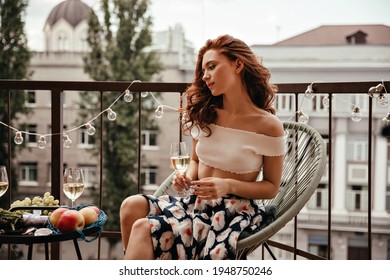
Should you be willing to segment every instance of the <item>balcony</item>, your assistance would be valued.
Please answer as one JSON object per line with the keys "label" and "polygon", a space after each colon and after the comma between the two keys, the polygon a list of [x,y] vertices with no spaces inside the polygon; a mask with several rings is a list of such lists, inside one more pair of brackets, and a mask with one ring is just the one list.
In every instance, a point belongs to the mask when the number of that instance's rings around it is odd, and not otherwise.
{"label": "balcony", "polygon": [[[310,118],[308,123],[320,132],[327,144],[328,163],[321,182],[316,192],[300,214],[269,242],[279,259],[390,259],[390,172],[389,168],[390,154],[389,138],[381,135],[380,121],[389,111],[388,107],[379,107],[375,100],[367,95],[368,89],[378,84],[377,81],[361,82],[316,83],[312,85],[313,92],[310,97],[304,96],[309,84],[298,83],[278,84],[279,92],[276,99],[277,114],[281,120],[298,120],[298,111],[305,112]],[[85,132],[72,137],[76,143],[72,149],[64,149],[62,134],[65,126],[68,130],[74,124],[79,108],[68,100],[78,100],[78,93],[95,92],[102,103],[105,94],[112,94],[114,99],[128,88],[129,82],[32,81],[0,80],[0,101],[8,104],[8,120],[12,112],[12,100],[18,89],[34,96],[38,100],[42,96],[46,103],[34,102],[28,106],[36,112],[30,116],[20,116],[19,121],[8,125],[1,138],[10,156],[14,135],[13,127],[35,121],[36,127],[29,126],[30,131],[49,130],[52,136],[43,154],[34,143],[37,139],[32,137],[24,149],[19,149],[15,157],[8,156],[7,166],[15,165],[16,169],[10,173],[10,181],[18,180],[18,188],[11,183],[8,192],[2,198],[8,206],[20,195],[39,195],[48,190],[64,204],[70,203],[62,194],[61,181],[64,164],[78,164],[89,170],[90,182],[95,185],[98,195],[96,204],[104,210],[109,210],[110,201],[103,200],[101,194],[105,191],[102,147],[98,148],[100,154],[92,156],[86,152],[85,162],[74,162],[75,158],[93,143],[85,142]],[[167,109],[158,123],[160,130],[158,134],[150,133],[141,117],[143,97],[142,93],[158,92],[160,101],[172,108],[180,107],[180,95],[188,85],[184,83],[133,83],[130,89],[138,106],[138,122],[134,128],[137,158],[135,175],[138,192],[150,193],[172,171],[166,161],[168,152],[166,143],[182,137],[175,112]],[[94,246],[79,242],[86,259],[121,259],[120,230],[105,230]],[[60,244],[51,244],[51,259],[75,259],[71,245],[65,242]],[[357,124],[349,118],[354,104],[359,104],[363,118]],[[269,259],[267,252],[261,248],[250,257],[257,259]],[[91,192],[87,191],[78,202],[89,202]],[[40,259],[44,251],[39,247],[33,256]],[[98,137],[101,144],[104,140],[104,134],[98,131],[94,137]],[[96,120],[102,128],[104,115],[100,115]],[[11,258],[11,247],[7,247],[7,257]],[[324,105],[324,99],[331,100],[329,107]],[[104,110],[108,104],[100,104],[100,111]],[[390,90],[390,81],[383,83]],[[27,177],[20,178],[23,169]],[[39,161],[38,165],[30,164]]]}

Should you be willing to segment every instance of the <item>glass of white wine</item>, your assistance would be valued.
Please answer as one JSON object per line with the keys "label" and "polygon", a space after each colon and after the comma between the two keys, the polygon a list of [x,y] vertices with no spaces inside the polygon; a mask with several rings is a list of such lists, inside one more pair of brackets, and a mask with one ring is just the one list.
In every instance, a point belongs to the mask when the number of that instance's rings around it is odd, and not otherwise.
{"label": "glass of white wine", "polygon": [[7,171],[5,166],[0,166],[0,197],[5,194],[8,188],[9,183],[8,180]]}
{"label": "glass of white wine", "polygon": [[72,208],[74,207],[74,203],[77,198],[83,193],[84,189],[84,177],[83,170],[79,168],[66,168],[64,172],[63,181],[63,190],[66,196],[70,199],[72,204]]}
{"label": "glass of white wine", "polygon": [[[170,150],[170,159],[172,167],[181,174],[184,175],[187,170],[190,163],[190,156],[187,151],[186,144],[185,142],[177,142],[175,143],[171,143]],[[186,188],[187,189],[182,191],[178,194],[185,195],[191,193],[190,189]]]}

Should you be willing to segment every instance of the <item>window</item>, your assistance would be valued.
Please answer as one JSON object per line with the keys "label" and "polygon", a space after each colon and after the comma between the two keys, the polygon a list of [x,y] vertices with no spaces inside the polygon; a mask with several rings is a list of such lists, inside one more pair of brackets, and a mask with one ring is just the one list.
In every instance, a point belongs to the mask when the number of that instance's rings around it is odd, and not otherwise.
{"label": "window", "polygon": [[346,199],[346,206],[347,210],[352,211],[367,211],[368,209],[368,190],[367,186],[357,185],[350,185],[348,187]]}
{"label": "window", "polygon": [[20,169],[19,180],[20,180],[19,184],[22,185],[34,185],[38,186],[38,184],[37,180],[38,176],[37,171],[38,173],[37,164],[38,163],[21,163],[20,165]]}
{"label": "window", "polygon": [[321,135],[325,144],[326,150],[326,154],[329,158],[330,144],[329,139],[329,135]]}
{"label": "window", "polygon": [[327,258],[328,244],[328,242],[327,237],[323,236],[315,236],[311,235],[310,237],[309,235],[309,253],[322,257]]}
{"label": "window", "polygon": [[87,187],[92,187],[96,185],[97,183],[97,170],[96,166],[85,166],[81,165],[80,168],[83,169],[84,173],[84,186]]}
{"label": "window", "polygon": [[293,111],[293,108],[295,104],[294,96],[290,94],[277,94],[276,97],[276,102],[275,107],[278,112],[289,112]]}
{"label": "window", "polygon": [[92,136],[87,133],[87,129],[81,129],[79,130],[78,139],[78,145],[82,147],[87,148],[91,147],[95,142],[95,139],[93,135]]}
{"label": "window", "polygon": [[326,112],[328,108],[329,107],[324,106],[323,101],[325,97],[328,97],[328,95],[323,95],[324,94],[320,95],[316,95],[314,96],[312,106],[313,112]]}
{"label": "window", "polygon": [[141,185],[156,185],[157,183],[157,167],[149,166],[151,167],[145,167],[141,168]]}
{"label": "window", "polygon": [[364,238],[352,238],[348,239],[348,254],[347,259],[350,260],[367,260],[369,259],[368,244],[368,240]]}
{"label": "window", "polygon": [[307,207],[310,209],[328,209],[328,185],[326,184],[319,184],[315,192],[308,202]]}
{"label": "window", "polygon": [[145,149],[156,149],[158,148],[157,141],[157,137],[158,133],[157,131],[149,130],[143,130],[141,131],[142,143],[142,148]]}
{"label": "window", "polygon": [[30,146],[36,146],[37,144],[37,134],[36,136],[37,130],[37,125],[35,124],[29,124],[26,129],[28,133],[26,134],[25,135],[25,140],[27,145]]}
{"label": "window", "polygon": [[66,32],[62,31],[61,30],[58,34],[57,41],[57,50],[60,51],[65,51],[69,50],[69,43],[68,38]]}
{"label": "window", "polygon": [[387,137],[387,159],[389,163],[390,161],[390,137]]}
{"label": "window", "polygon": [[353,161],[367,161],[368,159],[368,142],[366,136],[362,135],[350,135],[348,141],[348,160]]}
{"label": "window", "polygon": [[28,90],[26,93],[26,105],[28,106],[32,106],[36,105],[36,92],[33,90]]}

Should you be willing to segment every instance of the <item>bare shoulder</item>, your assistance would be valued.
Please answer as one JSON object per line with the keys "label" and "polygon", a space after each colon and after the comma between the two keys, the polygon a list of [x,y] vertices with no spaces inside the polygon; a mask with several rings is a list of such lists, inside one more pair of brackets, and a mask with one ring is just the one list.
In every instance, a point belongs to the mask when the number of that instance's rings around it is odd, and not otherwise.
{"label": "bare shoulder", "polygon": [[265,114],[262,114],[262,117],[258,119],[257,127],[259,127],[259,131],[257,132],[270,136],[275,137],[279,137],[284,135],[284,130],[282,121],[276,116],[270,113],[266,112]]}

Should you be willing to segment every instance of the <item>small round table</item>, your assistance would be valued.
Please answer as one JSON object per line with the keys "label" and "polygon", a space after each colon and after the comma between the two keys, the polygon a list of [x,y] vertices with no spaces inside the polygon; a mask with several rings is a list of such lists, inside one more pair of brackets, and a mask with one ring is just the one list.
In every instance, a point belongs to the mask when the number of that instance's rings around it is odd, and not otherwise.
{"label": "small round table", "polygon": [[[64,241],[73,240],[74,245],[78,259],[82,260],[80,249],[77,240],[84,237],[93,235],[100,234],[101,230],[101,226],[94,226],[92,225],[80,231],[75,231],[64,233],[59,233],[53,232],[52,234],[44,236],[36,236],[32,234],[23,234],[19,232],[15,233],[10,233],[0,234],[0,249],[3,244],[23,244],[28,245],[28,260],[32,260],[33,246],[35,244],[45,244],[45,259],[48,260],[49,258],[49,244]],[[55,210],[61,206],[21,206],[19,207],[15,207],[10,209],[10,211],[25,210]]]}

